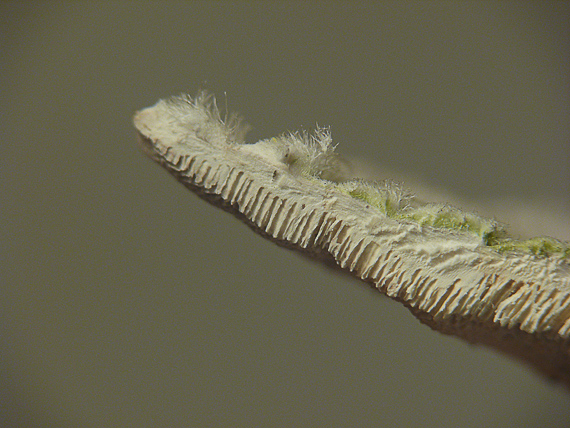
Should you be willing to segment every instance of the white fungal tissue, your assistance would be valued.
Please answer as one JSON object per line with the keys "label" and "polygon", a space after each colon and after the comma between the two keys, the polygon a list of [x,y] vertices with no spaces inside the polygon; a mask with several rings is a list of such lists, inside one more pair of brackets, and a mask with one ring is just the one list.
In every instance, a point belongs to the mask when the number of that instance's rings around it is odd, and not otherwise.
{"label": "white fungal tissue", "polygon": [[407,306],[422,322],[443,333],[455,335],[471,342],[485,344],[522,359],[549,376],[570,384],[570,250],[568,244],[551,238],[537,238],[521,241],[510,238],[501,224],[447,205],[418,203],[411,194],[392,182],[370,182],[350,177],[343,161],[336,155],[329,131],[321,127],[312,135],[297,133],[264,140],[251,145],[243,142],[247,128],[234,114],[222,121],[212,96],[201,92],[197,97],[179,96],[164,100],[137,113],[134,120],[144,151],[191,190],[215,205],[235,214],[262,235],[280,244],[300,251],[349,272]]}

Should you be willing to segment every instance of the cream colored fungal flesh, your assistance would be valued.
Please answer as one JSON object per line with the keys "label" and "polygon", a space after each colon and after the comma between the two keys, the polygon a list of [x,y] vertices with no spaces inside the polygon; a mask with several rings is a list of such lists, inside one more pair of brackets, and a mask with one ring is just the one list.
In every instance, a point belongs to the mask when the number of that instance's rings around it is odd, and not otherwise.
{"label": "cream colored fungal flesh", "polygon": [[567,243],[551,238],[537,238],[521,241],[510,238],[504,228],[496,222],[444,204],[422,204],[396,183],[366,181],[349,177],[343,162],[335,153],[330,134],[326,129],[319,129],[313,134],[291,134],[247,144],[243,141],[247,127],[234,115],[222,121],[212,96],[202,93],[194,98],[183,96],[170,98],[137,113],[134,120],[144,150],[191,190],[216,205],[237,215],[263,236],[344,269],[407,306],[422,322],[443,333],[455,335],[471,342],[485,344],[522,359],[549,376],[570,384],[570,251]]}

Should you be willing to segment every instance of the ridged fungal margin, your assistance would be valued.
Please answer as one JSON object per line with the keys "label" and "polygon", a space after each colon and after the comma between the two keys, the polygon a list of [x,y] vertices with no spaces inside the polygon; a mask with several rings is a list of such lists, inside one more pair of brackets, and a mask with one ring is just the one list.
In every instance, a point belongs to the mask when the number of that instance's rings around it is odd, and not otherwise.
{"label": "ridged fungal margin", "polygon": [[197,97],[179,96],[162,101],[137,113],[134,120],[143,149],[187,187],[213,204],[236,215],[265,237],[336,266],[371,284],[381,292],[403,303],[422,322],[443,333],[457,336],[474,343],[482,343],[523,359],[547,375],[570,385],[570,252],[568,244],[551,238],[536,238],[524,241],[511,239],[498,223],[446,205],[420,203],[394,183],[375,183],[348,177],[334,150],[328,130],[320,129],[313,135],[293,134],[247,144],[243,140],[247,127],[234,115],[222,121],[212,96],[200,92]]}

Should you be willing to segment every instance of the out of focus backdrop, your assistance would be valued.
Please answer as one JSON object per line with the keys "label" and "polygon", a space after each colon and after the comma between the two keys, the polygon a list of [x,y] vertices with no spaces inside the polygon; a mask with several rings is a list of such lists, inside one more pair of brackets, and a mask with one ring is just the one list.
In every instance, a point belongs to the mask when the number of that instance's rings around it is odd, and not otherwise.
{"label": "out of focus backdrop", "polygon": [[280,427],[285,426],[570,427],[570,393],[501,354],[436,333],[419,323],[406,309],[357,282],[335,274],[257,236],[237,220],[197,198],[141,153],[132,124],[132,113],[167,96],[206,88],[218,95],[218,104],[240,112],[253,127],[248,141],[329,124],[339,152],[375,178],[396,178],[423,195],[452,198],[510,225],[517,234],[545,234],[570,241],[570,2],[225,2],[4,2],[0,3],[1,194],[0,377],[0,427]]}

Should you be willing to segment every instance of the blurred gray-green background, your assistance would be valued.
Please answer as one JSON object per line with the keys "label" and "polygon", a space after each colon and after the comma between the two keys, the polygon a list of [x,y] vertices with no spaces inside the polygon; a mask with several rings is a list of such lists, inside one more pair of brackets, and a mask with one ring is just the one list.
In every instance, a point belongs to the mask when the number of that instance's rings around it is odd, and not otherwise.
{"label": "blurred gray-green background", "polygon": [[340,153],[447,191],[466,201],[496,202],[505,222],[513,222],[523,206],[537,208],[529,223],[546,234],[567,232],[570,201],[570,4],[566,2],[368,2],[253,3],[198,2],[0,3],[1,88],[1,162],[0,427],[280,427],[285,426],[570,427],[570,394],[517,363],[493,352],[431,331],[400,306],[356,282],[328,271],[258,237],[237,220],[194,196],[139,151],[131,121],[134,112],[167,96],[206,87],[218,95],[219,105],[237,109],[253,126],[249,142],[288,131],[329,124]]}

